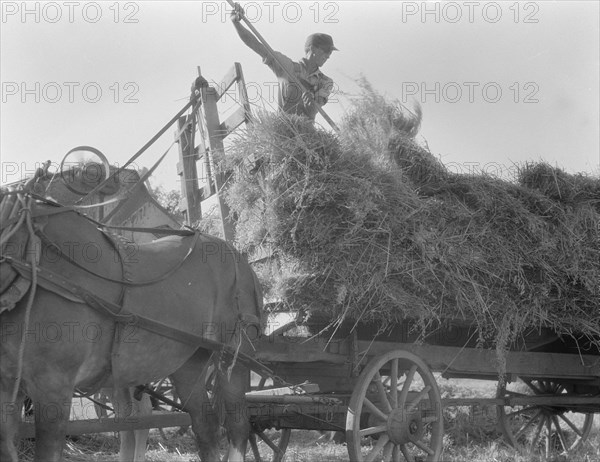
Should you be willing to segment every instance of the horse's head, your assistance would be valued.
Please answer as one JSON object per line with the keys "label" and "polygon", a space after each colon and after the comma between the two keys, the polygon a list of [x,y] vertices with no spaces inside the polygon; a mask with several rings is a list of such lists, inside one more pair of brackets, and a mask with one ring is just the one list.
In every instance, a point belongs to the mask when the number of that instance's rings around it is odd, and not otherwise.
{"label": "horse's head", "polygon": [[[109,174],[113,173],[114,169],[98,162],[90,162],[64,166],[60,171],[52,172],[45,168],[38,169],[35,175],[22,186],[23,191],[47,198],[64,205],[71,205],[78,201],[81,197],[86,195],[107,179]],[[94,194],[106,196],[111,196],[119,191],[121,184],[119,176],[113,176]]]}
{"label": "horse's head", "polygon": [[[38,169],[34,179],[33,192],[41,196],[49,197],[64,205],[71,204],[93,191],[97,195],[109,196],[117,193],[120,187],[119,175],[110,176],[116,170],[111,167],[106,157],[98,150],[89,146],[79,146],[70,150],[64,157],[57,172],[52,173],[48,171],[50,160],[46,163],[42,169]],[[96,191],[98,185],[103,185],[100,189]]]}
{"label": "horse's head", "polygon": [[[61,181],[49,186],[55,190],[47,192],[50,196],[55,197],[58,188],[62,187],[67,189],[71,192],[81,196],[89,193],[106,180],[112,172],[108,165],[98,162],[90,162],[86,163],[80,163],[61,169],[60,176]],[[119,190],[119,179],[117,175],[108,180],[97,193],[107,196],[114,194]]]}

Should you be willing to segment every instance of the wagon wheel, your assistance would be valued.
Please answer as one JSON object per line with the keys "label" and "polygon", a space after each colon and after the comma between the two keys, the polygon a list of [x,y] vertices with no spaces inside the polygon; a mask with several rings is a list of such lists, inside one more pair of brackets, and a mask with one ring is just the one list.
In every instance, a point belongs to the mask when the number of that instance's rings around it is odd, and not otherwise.
{"label": "wagon wheel", "polygon": [[[268,461],[273,462],[282,462],[290,440],[292,430],[288,428],[276,429],[262,429],[259,424],[254,423],[251,428],[251,432],[249,436],[249,446],[254,458],[255,462],[261,462],[266,459],[261,456],[261,449],[264,448],[262,452],[268,454]],[[270,377],[261,376],[257,385],[253,390],[262,390],[270,386],[274,385],[273,381]]]}
{"label": "wagon wheel", "polygon": [[112,409],[112,404],[109,396],[101,392],[97,392],[92,396],[92,400],[95,412],[98,418],[105,418],[114,416],[114,412]]}
{"label": "wagon wheel", "polygon": [[[156,392],[180,405],[182,404],[170,378],[163,378],[148,385],[149,388]],[[153,411],[162,411],[175,412],[180,410],[179,408],[161,401],[155,397],[150,396]],[[177,432],[180,436],[186,434],[190,426],[181,426]],[[159,428],[158,431],[165,442],[168,439],[163,428]]]}
{"label": "wagon wheel", "polygon": [[[548,459],[552,453],[568,454],[574,450],[587,439],[593,424],[593,414],[558,406],[534,405],[497,406],[498,421],[503,434],[506,440],[512,447],[530,452],[543,452]],[[560,395],[569,393],[564,386],[551,380],[536,380],[522,379],[522,382],[515,383],[508,388],[503,385],[499,386],[497,396],[501,398],[515,396],[546,395]]]}
{"label": "wagon wheel", "polygon": [[[418,461],[436,462],[442,451],[443,423],[441,397],[434,377],[425,363],[413,354],[402,350],[395,350],[373,359],[361,373],[350,401],[346,423],[346,433],[350,460],[358,462],[380,460],[397,462],[404,460],[411,462]],[[366,436],[375,440],[372,447],[363,449],[361,443]]]}
{"label": "wagon wheel", "polygon": [[269,455],[268,461],[273,462],[281,462],[283,459],[289,443],[291,435],[291,429],[287,428],[276,430],[275,429],[265,430],[259,429],[261,428],[253,424],[249,438],[249,445],[256,462],[261,462],[264,460],[261,455],[261,446],[266,446],[266,450]]}
{"label": "wagon wheel", "polygon": [[[154,391],[175,402],[176,403],[181,404],[178,396],[170,378],[163,378],[148,385],[148,387]],[[167,411],[172,412],[180,410],[174,406],[163,402],[156,398],[151,396],[152,409],[158,411]]]}
{"label": "wagon wheel", "polygon": [[[291,429],[286,428],[280,429],[272,429],[261,428],[259,424],[252,423],[248,440],[249,445],[247,451],[251,451],[255,462],[261,462],[265,461],[272,462],[281,462],[285,455],[291,436]],[[216,377],[214,366],[211,364],[207,370],[206,386],[207,392],[211,395],[214,388]],[[262,390],[274,384],[272,378],[261,376],[256,387],[252,387],[253,390]],[[267,459],[263,458],[265,453],[267,454]]]}

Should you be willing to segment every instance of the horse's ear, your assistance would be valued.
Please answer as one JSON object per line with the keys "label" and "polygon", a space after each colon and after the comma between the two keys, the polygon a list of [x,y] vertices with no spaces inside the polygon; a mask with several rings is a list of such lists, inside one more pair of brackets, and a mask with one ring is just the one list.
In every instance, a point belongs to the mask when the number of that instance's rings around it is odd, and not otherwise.
{"label": "horse's ear", "polygon": [[42,168],[37,168],[34,174],[25,184],[23,188],[25,192],[32,192],[38,194],[40,193],[40,186],[38,185],[39,181],[45,179],[48,173],[48,168],[50,165],[50,161],[47,161]]}
{"label": "horse's ear", "polygon": [[[109,181],[108,181],[99,192],[107,196],[115,194],[118,192],[121,186],[121,182],[118,174],[111,177]],[[114,173],[113,168],[109,168],[109,172],[107,172],[107,175],[111,175]]]}

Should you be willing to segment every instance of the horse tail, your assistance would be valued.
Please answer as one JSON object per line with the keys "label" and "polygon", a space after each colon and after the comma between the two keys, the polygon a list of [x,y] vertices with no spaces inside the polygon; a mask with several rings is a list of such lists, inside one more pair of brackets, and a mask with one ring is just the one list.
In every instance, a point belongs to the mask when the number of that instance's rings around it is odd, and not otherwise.
{"label": "horse tail", "polygon": [[240,419],[247,419],[247,404],[245,398],[245,393],[249,384],[248,381],[248,371],[244,365],[238,361],[237,353],[233,353],[233,357],[228,353],[223,353],[213,355],[213,362],[214,380],[210,380],[213,385],[211,397],[211,403],[216,416],[220,425],[223,426],[228,418],[236,422]]}

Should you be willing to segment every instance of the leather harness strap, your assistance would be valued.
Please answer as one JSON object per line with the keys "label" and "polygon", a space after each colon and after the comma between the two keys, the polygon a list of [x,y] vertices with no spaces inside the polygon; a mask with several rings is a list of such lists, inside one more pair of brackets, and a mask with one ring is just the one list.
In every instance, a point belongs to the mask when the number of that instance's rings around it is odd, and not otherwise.
{"label": "leather harness strap", "polygon": [[[239,360],[248,367],[265,376],[274,377],[273,371],[255,359],[239,350],[239,346],[235,348],[226,344],[191,333],[139,314],[128,312],[119,304],[106,300],[81,286],[71,282],[56,272],[40,266],[33,266],[29,263],[7,256],[3,256],[2,261],[8,263],[22,277],[28,280],[36,279],[47,290],[77,303],[83,303],[95,310],[110,317],[117,322],[129,324],[178,342],[220,353],[220,357],[224,360],[228,359],[234,361]],[[131,228],[107,226],[80,213],[72,207],[61,206],[54,202],[36,195],[29,192],[19,191],[28,195],[33,200],[39,200],[54,207],[43,208],[29,208],[30,220],[72,211],[79,214],[100,228],[133,229]],[[191,230],[172,230],[140,228],[145,232],[152,232],[159,231],[164,233],[188,236],[195,235],[185,257],[176,267],[172,268],[156,280],[140,283],[133,283],[121,280],[111,280],[116,283],[134,285],[145,285],[157,282],[167,277],[177,270],[193,251],[201,233]],[[249,323],[248,316],[244,316],[239,308],[239,294],[235,294],[238,311],[238,318],[236,324],[236,330],[242,325],[252,324],[253,318]],[[88,270],[61,252],[60,254],[77,267]],[[49,239],[42,233],[37,233],[46,238],[45,244],[58,248],[55,244],[48,244]],[[239,269],[235,263],[235,280],[237,284]],[[3,222],[3,228],[10,225]],[[101,276],[91,272],[96,276]]]}
{"label": "leather harness strap", "polygon": [[[154,333],[161,336],[199,348],[220,352],[232,358],[237,355],[237,359],[257,372],[269,376],[274,376],[273,371],[250,356],[226,344],[191,333],[150,318],[123,310],[121,306],[104,299],[84,288],[67,280],[60,275],[44,267],[37,267],[37,274],[38,280],[43,280],[49,285],[67,292],[74,296],[95,310],[109,316],[117,322],[129,324]],[[5,256],[5,261],[24,277],[31,278],[32,268],[30,264]],[[56,291],[57,295],[61,295],[60,291]]]}
{"label": "leather harness strap", "polygon": [[[71,264],[93,276],[107,281],[132,287],[151,285],[163,281],[176,272],[184,263],[193,252],[200,235],[198,231],[194,236],[185,255],[174,267],[168,269],[161,275],[152,280],[135,282],[124,279],[117,279],[101,275],[94,272],[79,263],[66,254],[42,232],[38,232],[37,234],[45,245],[52,249],[61,257]],[[119,256],[121,255],[118,251],[119,247],[108,235],[103,234],[116,250]]]}
{"label": "leather harness strap", "polygon": [[[161,228],[147,228],[112,226],[106,225],[89,217],[81,213],[75,208],[67,206],[62,206],[54,202],[36,195],[29,193],[30,196],[55,208],[44,208],[46,209],[35,208],[31,213],[32,219],[54,215],[69,212],[74,212],[81,216],[101,229],[108,229],[125,230],[135,232],[142,232],[156,234],[184,236],[184,237],[195,236],[191,242],[189,248],[184,257],[175,267],[171,268],[161,275],[153,280],[138,282],[132,282],[125,280],[112,278],[95,273],[77,262],[60,250],[60,247],[50,240],[41,230],[37,230],[36,233],[45,245],[52,249],[61,257],[78,268],[92,275],[101,279],[129,286],[137,286],[150,285],[161,281],[167,278],[180,268],[180,267],[187,259],[191,255],[201,233],[191,229],[187,230],[176,230]],[[21,213],[2,224],[2,230],[18,222],[21,216]],[[110,244],[119,249],[109,235],[103,234]]]}
{"label": "leather harness strap", "polygon": [[[35,218],[69,212],[73,212],[77,213],[84,218],[94,224],[99,228],[152,234],[159,235],[167,235],[190,236],[197,232],[193,229],[178,229],[147,227],[132,227],[108,225],[98,221],[80,212],[80,206],[64,206],[44,197],[31,193],[26,193],[36,200],[56,208],[41,209],[37,208],[32,213],[32,218]],[[2,229],[3,229],[15,223],[19,220],[19,216],[15,216],[2,222]],[[25,191],[20,190],[7,193],[8,194],[25,194]]]}

